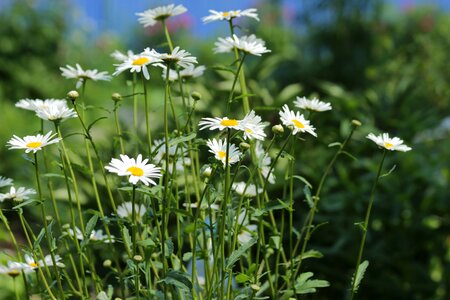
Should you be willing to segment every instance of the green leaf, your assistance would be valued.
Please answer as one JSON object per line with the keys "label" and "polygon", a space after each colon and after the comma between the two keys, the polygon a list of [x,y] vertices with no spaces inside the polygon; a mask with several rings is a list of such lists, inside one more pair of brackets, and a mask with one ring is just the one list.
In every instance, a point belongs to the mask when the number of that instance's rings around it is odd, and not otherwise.
{"label": "green leaf", "polygon": [[306,202],[307,202],[310,208],[312,208],[314,207],[314,203],[313,199],[311,195],[311,191],[309,186],[307,185],[305,185],[303,190],[306,198]]}
{"label": "green leaf", "polygon": [[225,268],[227,270],[231,270],[234,265],[240,258],[240,257],[244,255],[249,248],[257,242],[257,238],[255,237],[254,236],[251,240],[244,244],[234,251],[232,252],[230,256],[227,260]]}
{"label": "green leaf", "polygon": [[313,258],[322,258],[323,256],[324,255],[320,252],[316,250],[308,250],[310,251],[306,251],[301,257],[304,261],[304,259]]}
{"label": "green leaf", "polygon": [[[61,174],[53,173],[46,173],[42,175],[43,177],[52,178],[58,178],[65,179],[65,176]],[[67,179],[71,182],[72,182],[72,179],[68,177]]]}
{"label": "green leaf", "polygon": [[167,239],[165,242],[165,255],[166,257],[170,257],[174,250],[174,245],[172,240],[171,239]]}
{"label": "green leaf", "polygon": [[338,142],[335,142],[331,143],[327,146],[330,147],[336,147],[337,146],[341,147],[342,145],[342,143]]}
{"label": "green leaf", "polygon": [[150,238],[136,242],[139,245],[147,248],[148,247],[152,247],[156,245],[154,241]]}
{"label": "green leaf", "polygon": [[304,178],[304,177],[296,175],[292,176],[292,178],[297,179],[301,181],[311,189],[314,187]]}
{"label": "green leaf", "polygon": [[191,133],[191,134],[187,136],[183,136],[172,139],[169,142],[169,147],[171,147],[175,146],[180,143],[186,142],[192,140],[196,137],[196,133]]}
{"label": "green leaf", "polygon": [[274,249],[278,249],[276,250],[280,249],[281,244],[281,240],[280,236],[271,236],[269,240],[269,245]]}
{"label": "green leaf", "polygon": [[170,270],[165,278],[159,281],[160,282],[165,282],[163,283],[174,285],[175,287],[187,292],[191,293],[192,287],[192,283],[190,277],[192,277],[188,274],[184,272],[180,271]]}
{"label": "green leaf", "polygon": [[388,176],[395,170],[396,166],[395,164],[387,173],[380,175],[379,179],[380,178],[382,178]]}
{"label": "green leaf", "polygon": [[89,239],[89,237],[91,233],[94,229],[98,220],[98,215],[93,215],[89,221],[87,223],[85,229],[84,238],[85,240]]}
{"label": "green leaf", "polygon": [[93,126],[94,124],[103,119],[107,119],[107,117],[103,116],[105,117],[100,117],[94,120],[87,128],[87,132],[91,131],[90,130]]}
{"label": "green leaf", "polygon": [[45,230],[46,229],[42,228],[39,234],[33,244],[33,249],[37,249],[38,248],[41,241],[45,234]]}
{"label": "green leaf", "polygon": [[239,274],[235,277],[237,283],[244,283],[250,281],[251,277],[245,274],[241,273]]}
{"label": "green leaf", "polygon": [[328,281],[324,280],[320,280],[310,279],[314,274],[311,272],[301,273],[300,275],[297,279],[295,285],[295,290],[297,294],[303,294],[314,293],[316,292],[316,288],[320,288],[327,287],[330,285]]}
{"label": "green leaf", "polygon": [[14,209],[18,209],[22,207],[26,206],[35,202],[38,204],[36,204],[37,206],[40,202],[39,200],[35,199],[29,199],[25,201],[24,201],[17,205],[12,208]]}
{"label": "green leaf", "polygon": [[129,231],[127,227],[123,226],[122,230],[124,241],[125,247],[127,248],[127,252],[131,253],[131,243],[132,245],[131,237],[129,233]]}
{"label": "green leaf", "polygon": [[186,262],[190,260],[191,258],[192,260],[192,252],[187,252],[183,254],[182,260]]}
{"label": "green leaf", "polygon": [[345,155],[349,157],[353,160],[357,161],[358,159],[354,156],[348,152],[346,151],[341,151],[340,153]]}
{"label": "green leaf", "polygon": [[352,276],[352,286],[355,293],[357,292],[362,279],[363,279],[364,275],[369,264],[369,261],[365,260],[359,266],[357,270],[357,273]]}

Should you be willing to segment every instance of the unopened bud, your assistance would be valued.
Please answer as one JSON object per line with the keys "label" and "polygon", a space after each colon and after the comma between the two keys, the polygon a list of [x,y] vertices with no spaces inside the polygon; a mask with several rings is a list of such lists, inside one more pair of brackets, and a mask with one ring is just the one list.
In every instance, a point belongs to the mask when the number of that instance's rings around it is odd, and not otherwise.
{"label": "unopened bud", "polygon": [[140,262],[144,259],[143,258],[141,255],[135,255],[133,258],[135,261]]}
{"label": "unopened bud", "polygon": [[67,230],[71,228],[71,225],[69,224],[65,224],[61,227],[65,230]]}
{"label": "unopened bud", "polygon": [[208,178],[210,177],[212,172],[212,168],[209,166],[208,166],[203,170],[202,175],[203,177]]}
{"label": "unopened bud", "polygon": [[279,125],[274,125],[272,128],[272,132],[275,134],[282,135],[284,132],[284,127],[282,125],[278,124]]}
{"label": "unopened bud", "polygon": [[47,217],[46,215],[46,220],[49,222],[53,220],[53,217],[49,215]]}
{"label": "unopened bud", "polygon": [[114,102],[118,102],[122,100],[122,98],[121,94],[117,93],[113,93],[111,97]]}
{"label": "unopened bud", "polygon": [[255,291],[259,291],[260,290],[260,286],[256,284],[253,284],[249,286]]}
{"label": "unopened bud", "polygon": [[352,122],[352,126],[353,125],[357,127],[359,127],[363,124],[358,120],[352,120],[351,124]]}
{"label": "unopened bud", "polygon": [[239,145],[239,146],[242,151],[246,151],[246,150],[250,149],[250,145],[249,144],[245,142],[241,142]]}
{"label": "unopened bud", "polygon": [[73,90],[71,92],[70,90],[67,94],[68,101],[69,100],[73,102],[75,102],[78,97],[79,97],[79,93],[77,91]]}
{"label": "unopened bud", "polygon": [[199,92],[195,91],[191,93],[191,96],[194,100],[195,101],[201,100],[202,96]]}
{"label": "unopened bud", "polygon": [[112,263],[112,261],[108,259],[104,261],[103,264],[104,267],[107,268],[111,267]]}

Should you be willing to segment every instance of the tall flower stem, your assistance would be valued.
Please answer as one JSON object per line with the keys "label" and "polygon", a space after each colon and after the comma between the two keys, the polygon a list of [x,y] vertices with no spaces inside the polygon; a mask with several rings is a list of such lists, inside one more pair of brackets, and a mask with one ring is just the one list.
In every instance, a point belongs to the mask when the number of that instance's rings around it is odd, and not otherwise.
{"label": "tall flower stem", "polygon": [[372,208],[375,196],[375,192],[381,173],[383,165],[385,159],[387,154],[387,150],[384,150],[382,158],[379,164],[377,174],[371,190],[369,202],[367,209],[363,227],[362,226],[363,234],[359,249],[358,257],[356,263],[351,292],[350,299],[351,300],[353,299],[356,291],[356,281],[355,279],[358,272],[362,257],[364,247],[367,233],[368,229],[369,221]]}
{"label": "tall flower stem", "polygon": [[41,186],[40,181],[39,169],[37,157],[37,153],[34,153],[34,160],[36,180],[37,187],[39,200],[40,204],[42,217],[43,221],[45,234],[47,238],[47,241],[52,261],[53,266],[55,271],[55,276],[57,280],[59,290],[61,299],[65,299],[65,295],[63,290],[60,276],[58,268],[56,264],[56,259],[53,250],[51,238],[50,233],[48,229],[48,225],[45,211],[43,198]]}
{"label": "tall flower stem", "polygon": [[[241,73],[244,61],[246,57],[246,56],[245,52],[240,59],[238,53],[239,64],[235,74],[234,78],[230,92],[229,98],[227,104],[227,113],[229,110],[230,106],[231,102],[232,102],[236,84],[237,83],[237,79],[241,77]],[[244,111],[246,114],[249,110],[249,107],[247,107],[247,112],[244,107]],[[244,81],[245,83],[245,78]]]}
{"label": "tall flower stem", "polygon": [[113,108],[114,114],[115,124],[118,137],[119,141],[120,148],[121,150],[121,154],[125,154],[124,146],[123,142],[123,138],[120,126],[118,112],[120,105],[118,101],[115,101],[114,104],[114,110]]}
{"label": "tall flower stem", "polygon": [[[326,168],[321,178],[316,192],[313,197],[314,202],[308,214],[307,220],[306,231],[301,250],[300,255],[300,259],[297,265],[296,270],[293,274],[293,281],[300,270],[303,258],[305,252],[312,233],[313,227],[313,223],[315,215],[320,198],[320,196],[324,183],[336,161],[339,155],[343,153],[344,149],[350,140],[357,126],[353,126],[349,134],[342,144],[341,144],[329,163]],[[298,243],[294,250],[295,253],[298,245],[299,245]],[[301,239],[298,239],[299,244]]]}
{"label": "tall flower stem", "polygon": [[138,124],[138,99],[136,96],[136,95],[137,75],[135,71],[133,74],[132,88],[133,106],[133,122],[135,133],[136,134],[137,134]]}
{"label": "tall flower stem", "polygon": [[144,91],[144,96],[145,116],[146,132],[147,138],[148,154],[150,157],[151,153],[151,148],[152,142],[151,131],[149,123],[149,111],[148,98],[148,94],[147,87],[144,75],[142,74],[142,83]]}

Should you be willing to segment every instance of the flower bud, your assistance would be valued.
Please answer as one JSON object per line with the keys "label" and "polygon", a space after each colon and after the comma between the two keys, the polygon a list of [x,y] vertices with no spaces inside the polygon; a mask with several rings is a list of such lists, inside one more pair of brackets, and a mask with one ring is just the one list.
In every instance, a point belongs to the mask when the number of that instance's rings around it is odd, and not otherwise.
{"label": "flower bud", "polygon": [[250,145],[249,144],[245,142],[241,142],[239,145],[240,148],[243,152],[249,149],[250,149]]}
{"label": "flower bud", "polygon": [[141,262],[143,259],[144,258],[140,255],[137,255],[133,256],[133,259],[138,262]]}
{"label": "flower bud", "polygon": [[256,284],[253,284],[249,286],[253,289],[251,290],[258,291],[260,290],[260,286]]}
{"label": "flower bud", "polygon": [[208,166],[203,170],[202,175],[203,177],[208,178],[210,177],[212,172],[212,168],[209,166]]}
{"label": "flower bud", "polygon": [[272,128],[272,131],[274,134],[281,135],[284,133],[284,127],[282,125],[278,124],[276,126],[275,124]]}
{"label": "flower bud", "polygon": [[103,264],[104,267],[107,268],[111,267],[112,263],[113,262],[109,259],[108,259],[104,261]]}
{"label": "flower bud", "polygon": [[76,101],[76,100],[79,96],[79,94],[76,90],[72,90],[67,93],[67,96],[68,100],[72,101],[72,103]]}
{"label": "flower bud", "polygon": [[115,102],[118,102],[122,100],[122,96],[118,93],[113,93],[111,97],[113,98],[111,99]]}
{"label": "flower bud", "polygon": [[195,91],[191,93],[191,96],[194,100],[195,101],[201,100],[202,96],[199,92]]}
{"label": "flower bud", "polygon": [[363,124],[358,120],[352,120],[351,124],[352,122],[352,126],[353,125],[357,127],[359,127]]}

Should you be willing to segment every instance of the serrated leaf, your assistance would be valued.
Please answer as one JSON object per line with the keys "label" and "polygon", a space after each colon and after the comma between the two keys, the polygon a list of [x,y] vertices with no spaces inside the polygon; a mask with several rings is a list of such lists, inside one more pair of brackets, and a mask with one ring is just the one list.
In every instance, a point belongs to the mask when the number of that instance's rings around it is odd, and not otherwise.
{"label": "serrated leaf", "polygon": [[254,237],[246,243],[240,246],[239,248],[232,252],[230,256],[227,260],[225,268],[227,270],[231,270],[234,265],[240,258],[242,256],[246,253],[249,248],[257,242],[257,238],[255,237]]}
{"label": "serrated leaf", "polygon": [[164,282],[164,283],[173,285],[178,288],[186,292],[187,292],[191,293],[192,287],[192,283],[190,277],[192,277],[188,274],[184,272],[180,271],[170,270],[165,278],[159,281],[160,282]]}
{"label": "serrated leaf", "polygon": [[312,293],[316,292],[316,288],[320,288],[327,287],[330,285],[328,281],[324,280],[309,279],[314,275],[312,272],[305,272],[307,273],[302,273],[297,279],[295,285],[295,290],[297,294],[303,294]]}
{"label": "serrated leaf", "polygon": [[127,227],[123,226],[122,231],[125,247],[127,248],[127,252],[129,253],[133,252],[131,250],[132,241],[131,243],[131,237],[129,233],[129,231]]}
{"label": "serrated leaf", "polygon": [[357,292],[360,284],[363,278],[367,268],[369,264],[369,261],[365,260],[359,266],[357,270],[356,277],[355,274],[352,276],[352,286],[355,293]]}
{"label": "serrated leaf", "polygon": [[166,240],[165,241],[165,256],[167,257],[171,257],[169,256],[173,253],[174,249],[174,245],[173,242],[170,238]]}
{"label": "serrated leaf", "polygon": [[251,277],[245,274],[241,273],[239,274],[235,277],[237,283],[244,283],[250,281]]}

